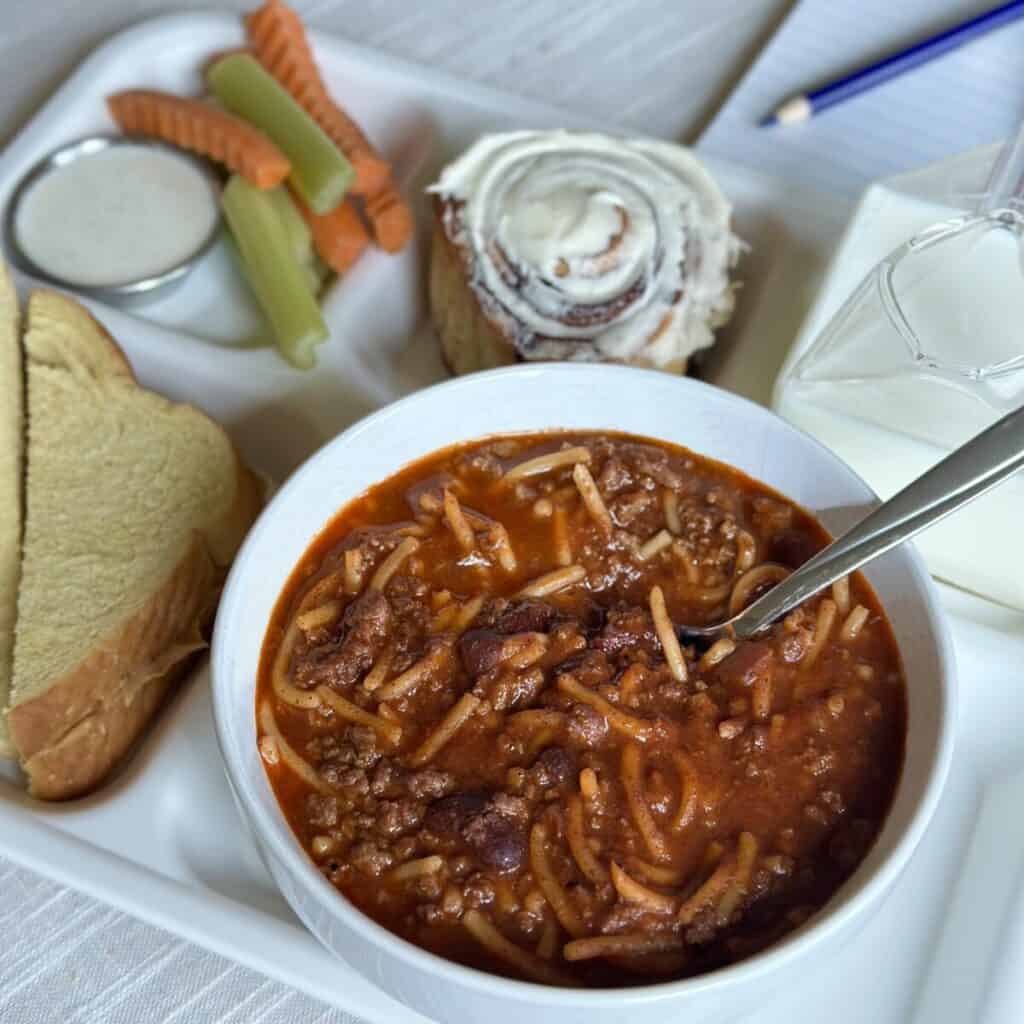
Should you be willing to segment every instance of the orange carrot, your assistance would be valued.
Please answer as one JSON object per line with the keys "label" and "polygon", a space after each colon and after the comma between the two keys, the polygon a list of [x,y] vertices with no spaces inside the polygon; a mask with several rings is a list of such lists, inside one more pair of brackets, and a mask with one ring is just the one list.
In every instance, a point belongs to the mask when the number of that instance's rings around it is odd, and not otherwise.
{"label": "orange carrot", "polygon": [[245,22],[253,52],[261,63],[311,116],[351,162],[356,173],[351,193],[364,196],[375,195],[390,183],[390,166],[376,151],[357,124],[331,100],[317,68],[302,22],[297,13],[280,0],[266,0],[262,7],[246,17]]}
{"label": "orange carrot", "polygon": [[258,188],[267,189],[277,186],[289,175],[291,168],[288,160],[275,144],[246,122],[230,114],[198,101],[156,91],[132,90],[108,96],[107,103],[111,115],[125,133],[150,136],[212,158],[240,174]]}
{"label": "orange carrot", "polygon": [[364,251],[369,241],[369,235],[358,212],[349,201],[343,202],[326,214],[319,215],[310,210],[304,203],[296,199],[296,203],[311,230],[315,247],[321,259],[333,270],[339,274],[347,272]]}
{"label": "orange carrot", "polygon": [[365,196],[375,195],[391,183],[391,169],[387,161],[377,153],[354,120],[326,95],[307,108],[313,118],[348,158],[356,173],[352,190],[354,194]]}
{"label": "orange carrot", "polygon": [[300,104],[308,109],[307,104],[326,95],[326,89],[319,74],[302,22],[298,14],[279,0],[266,0],[262,7],[245,16],[246,31],[256,57],[264,66],[290,93]]}
{"label": "orange carrot", "polygon": [[402,199],[393,184],[389,183],[388,187],[375,196],[367,197],[365,201],[365,209],[372,226],[375,239],[378,245],[387,252],[399,252],[409,239],[413,231],[413,221],[411,212],[408,206]]}

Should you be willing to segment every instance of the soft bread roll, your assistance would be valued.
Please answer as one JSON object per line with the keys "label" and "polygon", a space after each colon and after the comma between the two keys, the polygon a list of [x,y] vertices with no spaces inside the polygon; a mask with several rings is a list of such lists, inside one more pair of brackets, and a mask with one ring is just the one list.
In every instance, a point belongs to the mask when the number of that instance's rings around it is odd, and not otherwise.
{"label": "soft bread roll", "polygon": [[443,360],[452,374],[461,375],[518,362],[515,346],[486,314],[477,301],[470,284],[472,277],[471,254],[467,247],[460,247],[450,240],[444,230],[439,215],[433,233],[429,277],[429,304],[436,332],[440,340]]}
{"label": "soft bread roll", "polygon": [[[437,212],[432,240],[428,290],[429,306],[433,324],[440,343],[442,358],[449,372],[458,376],[524,361],[499,319],[490,316],[475,294],[473,288],[472,251],[467,247],[458,245],[449,238],[443,226],[443,212]],[[633,360],[634,365],[681,374],[687,371],[688,359],[683,358],[655,366],[640,356]],[[435,211],[444,209],[435,197]]]}
{"label": "soft bread roll", "polygon": [[33,795],[47,799],[66,799],[94,789],[118,763],[203,642],[225,572],[260,506],[259,487],[221,428],[197,409],[171,402],[138,386],[123,352],[80,305],[55,293],[39,292],[29,299],[25,340],[28,405],[26,515],[8,725]]}
{"label": "soft bread roll", "polygon": [[730,278],[743,244],[731,231],[731,206],[708,171],[691,151],[659,140],[617,138],[591,133],[524,131],[483,136],[444,170],[433,187],[435,222],[429,297],[431,313],[449,368],[459,374],[517,361],[567,360],[621,363],[678,373],[686,371],[690,358],[713,344],[715,330],[729,320],[734,304],[734,286]]}
{"label": "soft bread roll", "polygon": [[0,757],[15,756],[2,711],[8,702],[19,568],[22,521],[22,461],[24,442],[24,379],[22,366],[17,296],[5,265],[0,261],[0,379],[4,392],[0,404],[0,495],[4,495],[0,507]]}

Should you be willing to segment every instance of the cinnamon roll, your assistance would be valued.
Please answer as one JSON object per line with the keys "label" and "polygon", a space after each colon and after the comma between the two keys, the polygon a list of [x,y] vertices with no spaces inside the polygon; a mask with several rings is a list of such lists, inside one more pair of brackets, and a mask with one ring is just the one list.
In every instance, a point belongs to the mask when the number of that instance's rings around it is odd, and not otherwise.
{"label": "cinnamon roll", "polygon": [[714,330],[728,320],[735,302],[729,276],[743,245],[730,229],[731,207],[712,177],[690,151],[666,142],[563,132],[524,131],[483,137],[446,169],[432,189],[436,217],[430,272],[430,308],[448,366],[456,375],[518,361],[577,360],[620,362],[683,373],[692,354],[713,344]]}

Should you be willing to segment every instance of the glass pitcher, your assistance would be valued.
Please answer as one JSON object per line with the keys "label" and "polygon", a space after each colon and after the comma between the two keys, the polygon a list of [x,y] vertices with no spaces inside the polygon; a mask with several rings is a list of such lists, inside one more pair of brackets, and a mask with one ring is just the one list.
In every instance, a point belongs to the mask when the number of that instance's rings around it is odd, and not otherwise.
{"label": "glass pitcher", "polygon": [[[778,411],[817,437],[849,463],[886,499],[947,454],[1009,411],[1024,404],[1024,205],[1016,196],[1017,169],[1006,165],[1016,149],[1012,145],[995,174],[1013,178],[1010,190],[996,184],[985,193],[979,212],[952,217],[922,230],[874,267],[809,347],[779,381]],[[1024,479],[1014,479],[924,535],[918,543],[934,575],[986,597],[1024,610],[1024,545],[1017,539],[1024,516]]]}

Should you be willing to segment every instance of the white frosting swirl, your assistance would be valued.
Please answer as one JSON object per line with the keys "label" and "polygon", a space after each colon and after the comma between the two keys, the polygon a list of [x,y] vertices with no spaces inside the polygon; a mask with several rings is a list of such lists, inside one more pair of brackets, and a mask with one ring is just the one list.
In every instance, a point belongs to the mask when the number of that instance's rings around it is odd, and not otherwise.
{"label": "white frosting swirl", "polygon": [[731,207],[710,175],[690,151],[663,141],[618,139],[597,134],[524,131],[483,137],[446,169],[431,190],[447,202],[444,226],[450,240],[472,251],[472,286],[488,313],[498,319],[524,359],[610,359],[668,366],[713,343],[713,328],[728,319],[733,301],[728,276],[742,245],[730,230]]}

